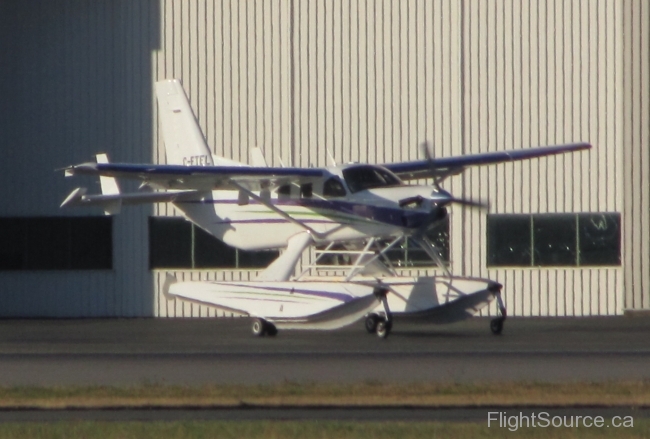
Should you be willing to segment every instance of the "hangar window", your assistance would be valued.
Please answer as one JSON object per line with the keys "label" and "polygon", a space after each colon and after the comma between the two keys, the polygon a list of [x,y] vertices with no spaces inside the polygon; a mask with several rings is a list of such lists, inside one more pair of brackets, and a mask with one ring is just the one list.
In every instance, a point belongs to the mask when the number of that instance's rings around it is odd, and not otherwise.
{"label": "hangar window", "polygon": [[100,217],[24,217],[0,218],[0,270],[73,270],[112,269],[112,218],[107,216]]}
{"label": "hangar window", "polygon": [[229,246],[190,222],[182,218],[172,217],[149,217],[149,247],[150,269],[157,269],[171,268],[178,269],[206,269],[213,268],[234,269],[265,268],[280,254],[276,251],[249,251],[239,250]]}
{"label": "hangar window", "polygon": [[620,245],[620,213],[581,213],[577,214],[488,215],[487,228],[488,267],[505,266],[616,266],[621,264]]}

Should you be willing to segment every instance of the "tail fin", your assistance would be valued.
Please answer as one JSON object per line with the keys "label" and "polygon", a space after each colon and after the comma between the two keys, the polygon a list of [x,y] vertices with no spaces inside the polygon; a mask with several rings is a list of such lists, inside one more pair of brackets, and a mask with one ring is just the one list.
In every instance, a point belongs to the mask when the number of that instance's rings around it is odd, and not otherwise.
{"label": "tail fin", "polygon": [[178,79],[158,81],[155,85],[159,108],[159,114],[166,151],[167,163],[179,165],[213,165],[213,158],[186,96],[182,86]]}

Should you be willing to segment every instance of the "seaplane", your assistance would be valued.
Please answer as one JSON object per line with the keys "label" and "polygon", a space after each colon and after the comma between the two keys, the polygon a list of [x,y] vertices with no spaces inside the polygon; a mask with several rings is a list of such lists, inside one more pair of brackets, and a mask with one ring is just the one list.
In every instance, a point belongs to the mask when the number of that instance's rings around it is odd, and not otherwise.
{"label": "seaplane", "polygon": [[[446,219],[448,208],[455,204],[469,208],[487,209],[485,202],[457,198],[441,187],[445,179],[461,173],[467,168],[576,152],[592,148],[587,142],[441,158],[435,158],[427,144],[423,145],[423,160],[385,164],[351,163],[326,167],[270,167],[259,148],[252,148],[250,165],[212,155],[179,79],[170,79],[155,83],[160,122],[166,153],[166,164],[111,163],[105,153],[96,154],[96,161],[64,167],[65,176],[90,175],[99,177],[101,194],[89,194],[85,187],[75,188],[60,206],[99,206],[108,215],[119,214],[123,205],[169,202],[188,220],[230,246],[246,250],[281,249],[281,255],[252,281],[204,281],[180,282],[168,275],[162,289],[166,296],[236,312],[252,318],[252,331],[256,336],[273,335],[284,329],[337,329],[365,318],[366,330],[383,338],[389,335],[394,319],[410,319],[439,323],[451,323],[471,317],[497,299],[497,316],[489,324],[493,333],[500,335],[507,311],[501,298],[501,284],[492,280],[452,276],[426,232]],[[418,245],[445,274],[441,276],[404,277],[389,261],[388,251],[408,241]],[[323,277],[312,270],[321,261],[334,257],[348,262],[335,268],[343,270]],[[295,276],[301,255],[311,249],[319,254],[314,264]],[[124,179],[140,181],[140,189],[130,193],[121,193],[118,181]],[[432,181],[432,184],[418,184],[417,180]]]}

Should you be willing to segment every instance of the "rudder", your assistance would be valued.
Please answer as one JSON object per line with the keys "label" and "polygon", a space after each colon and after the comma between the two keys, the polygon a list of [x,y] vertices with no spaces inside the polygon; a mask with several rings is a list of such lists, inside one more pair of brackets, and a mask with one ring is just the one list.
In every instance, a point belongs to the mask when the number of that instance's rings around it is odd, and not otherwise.
{"label": "rudder", "polygon": [[158,81],[155,85],[158,102],[159,114],[168,164],[183,165],[213,165],[213,158],[179,79]]}

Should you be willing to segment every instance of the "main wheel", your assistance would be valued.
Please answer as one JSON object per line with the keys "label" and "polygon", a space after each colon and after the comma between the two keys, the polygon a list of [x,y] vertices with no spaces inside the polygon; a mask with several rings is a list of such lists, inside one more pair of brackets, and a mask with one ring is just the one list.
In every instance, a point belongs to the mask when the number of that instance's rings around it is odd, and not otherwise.
{"label": "main wheel", "polygon": [[277,328],[272,324],[267,322],[266,325],[266,331],[267,335],[272,336],[276,336],[278,332]]}
{"label": "main wheel", "polygon": [[258,337],[264,336],[266,333],[266,326],[264,322],[260,319],[254,319],[252,325],[252,334]]}
{"label": "main wheel", "polygon": [[500,317],[498,318],[491,320],[490,324],[490,328],[493,334],[498,335],[502,334],[503,327],[503,323],[504,319]]}
{"label": "main wheel", "polygon": [[368,333],[375,333],[376,331],[377,326],[379,318],[377,314],[370,314],[366,317],[365,322],[365,327]]}
{"label": "main wheel", "polygon": [[376,333],[378,337],[383,339],[387,338],[392,328],[392,323],[389,321],[383,320],[378,321],[376,328]]}

